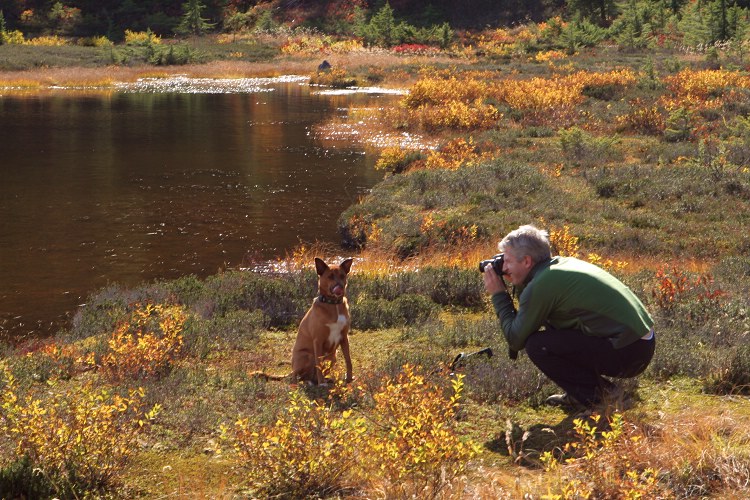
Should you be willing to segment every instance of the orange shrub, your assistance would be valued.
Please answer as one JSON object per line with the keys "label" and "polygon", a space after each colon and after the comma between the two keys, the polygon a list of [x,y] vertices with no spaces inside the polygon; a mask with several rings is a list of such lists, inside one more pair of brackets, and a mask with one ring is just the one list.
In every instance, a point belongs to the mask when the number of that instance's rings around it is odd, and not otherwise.
{"label": "orange shrub", "polygon": [[48,365],[50,378],[59,378],[65,380],[69,379],[76,375],[89,370],[95,367],[95,356],[93,352],[83,354],[77,346],[70,344],[64,344],[48,343],[35,352],[26,353],[27,358],[35,365]]}
{"label": "orange shrub", "polygon": [[573,86],[564,79],[533,78],[528,80],[515,80],[511,79],[505,80],[498,86],[498,97],[500,101],[506,103],[511,109],[521,112],[526,119],[536,122],[545,123],[554,123],[567,116],[574,111],[576,105],[580,104],[584,99],[580,86]]}
{"label": "orange shrub", "polygon": [[701,70],[685,69],[674,75],[665,77],[664,81],[668,89],[678,97],[684,99],[692,99],[705,100],[711,97],[716,97],[733,87],[744,88],[750,88],[750,77],[738,71],[718,70]]}
{"label": "orange shrub", "polygon": [[483,151],[475,143],[471,136],[468,141],[462,138],[454,139],[437,151],[431,151],[425,162],[425,168],[430,169],[439,169],[456,170],[460,168],[476,165],[482,161],[490,159],[496,156],[496,151]]}
{"label": "orange shrub", "polygon": [[664,312],[672,312],[678,304],[694,302],[702,306],[710,307],[717,304],[726,293],[720,289],[715,287],[713,277],[708,274],[701,275],[691,279],[684,270],[675,267],[669,272],[662,268],[657,271],[656,276],[657,284],[652,290],[652,295],[658,307]]}
{"label": "orange shrub", "polygon": [[414,109],[426,105],[439,105],[453,101],[459,101],[467,104],[472,103],[492,95],[494,87],[490,83],[492,75],[482,72],[473,72],[467,73],[458,78],[445,72],[435,72],[421,78],[410,88],[409,93],[402,101],[403,105],[410,109]]}
{"label": "orange shrub", "polygon": [[128,319],[119,324],[109,341],[109,352],[102,357],[101,366],[103,373],[112,380],[146,378],[158,376],[169,370],[180,354],[183,342],[181,334],[188,316],[180,305],[137,305]]}
{"label": "orange shrub", "polygon": [[660,134],[664,131],[666,122],[664,114],[658,105],[648,105],[638,98],[630,102],[630,111],[624,115],[618,116],[616,120],[618,127],[624,130],[629,130],[638,133],[656,135]]}
{"label": "orange shrub", "polygon": [[416,116],[418,117],[421,127],[428,131],[436,131],[444,129],[471,130],[492,128],[502,116],[495,107],[488,104],[484,104],[480,98],[472,103],[468,104],[458,100],[450,100],[439,106],[423,107],[417,110]]}
{"label": "orange shrub", "polygon": [[565,78],[567,82],[572,85],[581,85],[585,87],[598,87],[614,85],[625,87],[632,85],[637,81],[637,74],[628,68],[615,70],[605,73],[593,73],[584,71],[580,71]]}
{"label": "orange shrub", "polygon": [[582,71],[564,77],[546,78],[538,77],[526,80],[519,80],[507,79],[498,84],[496,97],[514,110],[522,113],[524,118],[533,122],[544,123],[557,123],[572,116],[576,106],[585,100],[584,89],[607,86],[627,86],[633,84],[636,79],[635,74],[629,70],[616,70],[606,73],[593,73]]}

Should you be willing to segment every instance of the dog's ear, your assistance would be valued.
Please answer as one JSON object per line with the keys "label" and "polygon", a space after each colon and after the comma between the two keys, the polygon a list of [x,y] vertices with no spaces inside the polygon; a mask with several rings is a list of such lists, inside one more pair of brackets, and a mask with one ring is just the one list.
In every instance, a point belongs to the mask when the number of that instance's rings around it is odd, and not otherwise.
{"label": "dog's ear", "polygon": [[350,272],[350,269],[353,262],[353,258],[348,258],[341,263],[339,267],[347,274]]}
{"label": "dog's ear", "polygon": [[318,275],[323,275],[329,268],[329,266],[321,259],[317,257],[315,257],[315,261],[316,271]]}

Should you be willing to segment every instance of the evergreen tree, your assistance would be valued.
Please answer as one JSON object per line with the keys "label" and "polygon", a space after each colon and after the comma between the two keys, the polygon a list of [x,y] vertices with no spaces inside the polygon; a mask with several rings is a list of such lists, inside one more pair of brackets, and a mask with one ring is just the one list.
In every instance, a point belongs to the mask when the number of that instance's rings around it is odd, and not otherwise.
{"label": "evergreen tree", "polygon": [[382,8],[374,15],[366,25],[362,26],[360,36],[362,36],[368,44],[389,47],[398,43],[401,35],[402,27],[396,21],[393,10],[387,1]]}
{"label": "evergreen tree", "polygon": [[695,47],[712,43],[711,34],[708,24],[708,20],[703,3],[700,0],[686,5],[682,12],[682,18],[679,23],[679,29],[684,33],[683,41],[686,46]]}
{"label": "evergreen tree", "polygon": [[617,13],[617,8],[614,0],[566,0],[567,7],[570,14],[579,16],[583,19],[600,25],[605,26],[615,18]]}
{"label": "evergreen tree", "polygon": [[612,27],[612,31],[618,43],[625,48],[636,49],[648,47],[649,39],[648,35],[651,28],[644,22],[645,13],[639,7],[636,0],[629,0],[621,16]]}
{"label": "evergreen tree", "polygon": [[711,34],[711,41],[724,41],[730,39],[727,14],[727,0],[714,0],[709,6],[709,27]]}
{"label": "evergreen tree", "polygon": [[5,43],[6,33],[6,25],[4,15],[2,10],[0,10],[0,45],[3,45]]}
{"label": "evergreen tree", "polygon": [[182,5],[183,13],[181,21],[174,31],[179,34],[191,34],[199,36],[203,34],[214,27],[214,23],[209,23],[207,19],[203,18],[201,15],[206,6],[198,0],[189,0]]}

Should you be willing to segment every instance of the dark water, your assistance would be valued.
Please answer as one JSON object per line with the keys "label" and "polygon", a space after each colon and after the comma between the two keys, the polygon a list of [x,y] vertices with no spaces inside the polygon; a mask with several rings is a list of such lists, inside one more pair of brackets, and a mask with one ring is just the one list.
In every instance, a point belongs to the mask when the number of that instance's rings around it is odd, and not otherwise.
{"label": "dark water", "polygon": [[313,94],[305,84],[276,82],[246,93],[116,93],[96,95],[67,92],[49,95],[0,96],[0,339],[48,334],[65,324],[88,294],[112,282],[130,286],[149,280],[192,274],[206,276],[225,266],[241,265],[259,259],[281,256],[302,242],[338,242],[337,216],[383,176],[373,170],[374,158],[346,142],[333,147],[316,139],[312,125],[346,112],[347,105],[368,106],[393,97],[372,95],[330,96]]}

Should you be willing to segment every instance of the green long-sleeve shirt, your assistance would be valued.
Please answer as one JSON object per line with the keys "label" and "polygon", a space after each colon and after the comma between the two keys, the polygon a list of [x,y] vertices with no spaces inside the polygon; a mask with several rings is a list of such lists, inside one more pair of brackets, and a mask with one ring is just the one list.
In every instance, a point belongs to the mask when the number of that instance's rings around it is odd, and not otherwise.
{"label": "green long-sleeve shirt", "polygon": [[555,257],[547,261],[538,263],[530,272],[525,285],[521,287],[518,311],[516,311],[511,298],[506,291],[492,295],[492,301],[509,347],[513,350],[519,351],[523,349],[527,338],[543,326],[559,329],[577,329],[588,335],[609,338],[615,348],[624,347],[648,334],[654,322],[641,302],[629,288],[611,274],[592,264],[570,257]]}

